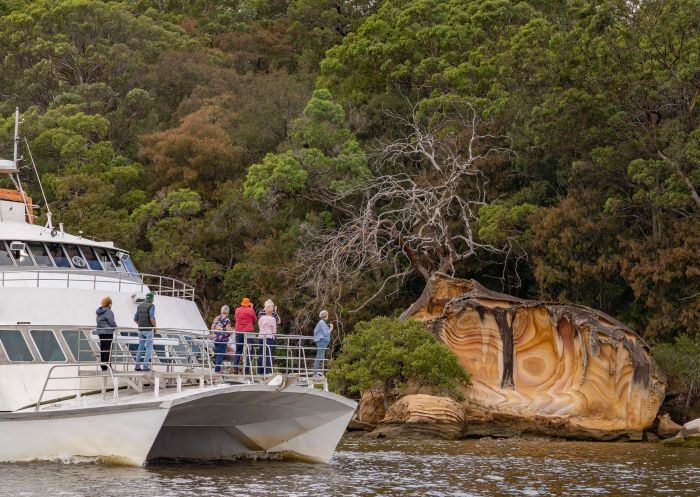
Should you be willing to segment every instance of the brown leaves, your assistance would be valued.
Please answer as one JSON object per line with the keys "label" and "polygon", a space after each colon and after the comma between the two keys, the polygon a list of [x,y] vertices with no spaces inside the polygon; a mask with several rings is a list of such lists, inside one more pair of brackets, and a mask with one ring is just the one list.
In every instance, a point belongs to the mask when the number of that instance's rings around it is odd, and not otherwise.
{"label": "brown leaves", "polygon": [[149,175],[153,181],[152,186],[157,188],[167,186],[171,188],[187,186],[201,192],[211,190],[217,182],[224,181],[242,171],[244,152],[242,148],[233,144],[224,126],[227,117],[220,108],[210,106],[201,108],[182,119],[178,127],[143,137],[139,155],[141,159],[150,162]]}

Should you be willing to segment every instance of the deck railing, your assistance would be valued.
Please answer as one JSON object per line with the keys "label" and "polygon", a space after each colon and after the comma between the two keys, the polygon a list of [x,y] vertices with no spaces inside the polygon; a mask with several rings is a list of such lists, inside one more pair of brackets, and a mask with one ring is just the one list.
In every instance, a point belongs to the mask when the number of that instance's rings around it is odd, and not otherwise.
{"label": "deck railing", "polygon": [[133,274],[129,273],[46,268],[48,269],[18,269],[0,272],[0,287],[68,288],[77,289],[86,289],[122,292],[127,291],[143,293],[151,291],[159,295],[194,300],[195,291],[194,287],[174,278],[144,273]]}
{"label": "deck railing", "polygon": [[[262,340],[258,333],[232,333],[231,347],[217,354],[214,339],[203,331],[156,328],[151,347],[142,351],[142,356],[150,352],[149,371],[136,371],[139,365],[144,366],[145,360],[137,365],[136,359],[140,338],[147,335],[136,328],[119,328],[112,333],[109,360],[100,360],[100,338],[95,328],[79,328],[77,350],[72,351],[74,358],[63,363],[53,365],[47,376],[35,407],[38,411],[46,400],[72,396],[79,397],[88,392],[102,391],[103,397],[109,392],[118,399],[120,386],[142,390],[145,386],[152,387],[154,396],[158,397],[162,388],[175,387],[179,392],[184,382],[202,385],[220,383],[266,383],[279,376],[286,377],[311,387],[318,385],[327,390],[325,349],[316,363],[317,349],[311,336],[289,335],[276,335],[274,340]],[[78,381],[68,385],[71,380],[89,380],[91,377],[96,381]],[[235,345],[235,335],[238,335],[238,354]]]}

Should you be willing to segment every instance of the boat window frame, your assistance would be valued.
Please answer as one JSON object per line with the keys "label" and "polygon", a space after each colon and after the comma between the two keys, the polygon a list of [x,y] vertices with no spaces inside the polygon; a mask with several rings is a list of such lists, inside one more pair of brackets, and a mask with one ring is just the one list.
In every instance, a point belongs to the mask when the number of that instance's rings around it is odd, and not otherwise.
{"label": "boat window frame", "polygon": [[[117,272],[116,268],[116,264],[114,262],[113,258],[111,257],[109,249],[102,247],[93,247],[97,256],[98,256],[98,260],[100,260],[100,264],[103,266],[103,270],[106,272]],[[107,256],[114,269],[110,269],[106,268],[100,259],[100,256],[97,253],[98,250],[102,250]]]}
{"label": "boat window frame", "polygon": [[[60,364],[68,362],[67,357],[68,357],[61,345],[60,341],[57,336],[53,329],[39,328],[31,328],[28,330],[28,334],[41,360],[41,362],[50,364],[55,363]],[[50,333],[53,337],[58,348],[64,358],[62,361],[58,360],[50,361],[45,359],[40,348],[35,339],[33,333],[34,331],[39,332],[46,332]]]}
{"label": "boat window frame", "polygon": [[[22,265],[20,260],[16,257],[17,266],[20,267],[36,267],[34,268],[42,267],[46,267],[44,266],[38,266],[38,265],[35,260],[33,255],[31,249],[29,249],[29,243],[28,241],[16,240],[11,240],[13,241],[17,241],[25,244],[26,252],[27,252],[27,256],[32,263],[33,264]],[[9,244],[8,247],[9,249]]]}
{"label": "boat window frame", "polygon": [[[96,250],[95,252],[95,247],[87,245],[76,245],[76,246],[80,252],[87,265],[88,270],[95,271],[105,271],[104,267],[98,256]],[[95,269],[90,266],[89,258],[85,257],[85,252],[88,248],[92,253],[99,266],[99,269]]]}
{"label": "boat window frame", "polygon": [[[82,252],[79,245],[75,243],[61,243],[63,251],[70,263],[72,268],[79,270],[92,270],[89,265]],[[76,249],[78,253],[78,257],[82,258],[85,265],[84,267],[78,267],[73,261],[73,257],[71,257],[68,251],[68,246],[72,246]]]}
{"label": "boat window frame", "polygon": [[[34,265],[38,268],[53,268],[57,267],[53,258],[46,244],[42,241],[24,241],[28,252],[32,257],[34,261]],[[38,245],[42,246],[46,256],[47,256],[51,265],[39,265],[36,258],[33,253],[31,245]]]}
{"label": "boat window frame", "polygon": [[[98,363],[100,358],[99,355],[99,351],[97,351],[92,347],[91,342],[93,341],[90,334],[79,328],[60,328],[60,337],[65,341],[70,353],[75,363],[80,364],[84,363],[89,364]],[[89,345],[93,360],[91,361],[82,361],[79,356],[81,352],[88,353],[88,350],[80,350],[80,337],[81,333]],[[65,333],[67,332],[76,332],[78,335],[78,357],[76,357],[68,339],[67,340]]]}
{"label": "boat window frame", "polygon": [[0,335],[5,332],[14,332],[19,333],[19,335],[22,339],[25,346],[29,354],[32,359],[27,361],[13,360],[7,350],[2,340],[0,338],[0,347],[7,361],[11,363],[28,364],[37,362],[35,358],[30,346],[21,330],[17,329],[0,329]]}
{"label": "boat window frame", "polygon": [[125,274],[130,275],[132,274],[126,267],[122,262],[122,260],[116,255],[121,250],[113,249],[106,249],[108,253],[110,253],[111,258],[114,262],[116,272]]}
{"label": "boat window frame", "polygon": [[[129,253],[125,251],[116,249],[115,254],[122,253],[126,255],[125,259],[116,257],[119,261],[121,265],[125,270],[126,274],[133,276],[139,276],[140,273],[133,262]],[[128,261],[129,265],[126,264],[125,261]],[[133,270],[133,271],[128,267],[130,266]]]}
{"label": "boat window frame", "polygon": [[5,251],[8,255],[12,263],[11,265],[4,265],[0,264],[0,268],[7,267],[16,267],[18,266],[14,256],[13,256],[8,244],[7,240],[0,240],[0,244],[3,248],[4,246]]}
{"label": "boat window frame", "polygon": [[[71,269],[74,267],[71,260],[67,253],[64,246],[65,244],[61,242],[55,241],[45,243],[47,249],[54,263],[54,267],[60,269]],[[49,249],[49,244],[54,244],[58,246],[62,252],[64,257],[68,262],[69,266],[58,266],[54,258]]]}

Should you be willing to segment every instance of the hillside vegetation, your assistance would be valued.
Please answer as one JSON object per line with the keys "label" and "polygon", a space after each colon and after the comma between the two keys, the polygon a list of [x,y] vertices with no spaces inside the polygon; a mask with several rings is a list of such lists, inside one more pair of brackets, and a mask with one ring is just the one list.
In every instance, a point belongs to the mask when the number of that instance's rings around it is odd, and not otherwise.
{"label": "hillside vegetation", "polygon": [[[131,251],[140,270],[179,277],[196,285],[202,310],[209,315],[222,303],[234,304],[245,294],[258,302],[272,296],[284,315],[287,330],[306,331],[321,305],[332,308],[348,333],[353,324],[380,314],[395,315],[418,296],[427,278],[436,271],[477,279],[494,289],[525,297],[586,304],[614,315],[654,343],[673,343],[678,337],[697,342],[700,333],[700,0],[529,0],[252,0],[190,1],[0,0],[0,150],[5,158],[11,154],[12,114],[17,105],[56,218],[70,230],[113,241]],[[23,178],[35,200],[40,197],[37,183],[27,167]]]}

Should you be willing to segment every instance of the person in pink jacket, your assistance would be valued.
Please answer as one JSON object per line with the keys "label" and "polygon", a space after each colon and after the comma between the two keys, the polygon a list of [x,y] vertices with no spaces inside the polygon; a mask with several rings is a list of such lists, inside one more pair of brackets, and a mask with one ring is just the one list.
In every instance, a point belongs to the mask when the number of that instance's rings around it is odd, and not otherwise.
{"label": "person in pink jacket", "polygon": [[234,328],[235,332],[234,372],[234,374],[239,374],[239,364],[245,341],[245,337],[244,333],[254,331],[254,325],[257,320],[257,316],[252,307],[252,303],[248,297],[244,297],[241,302],[241,304],[234,312],[235,324]]}

